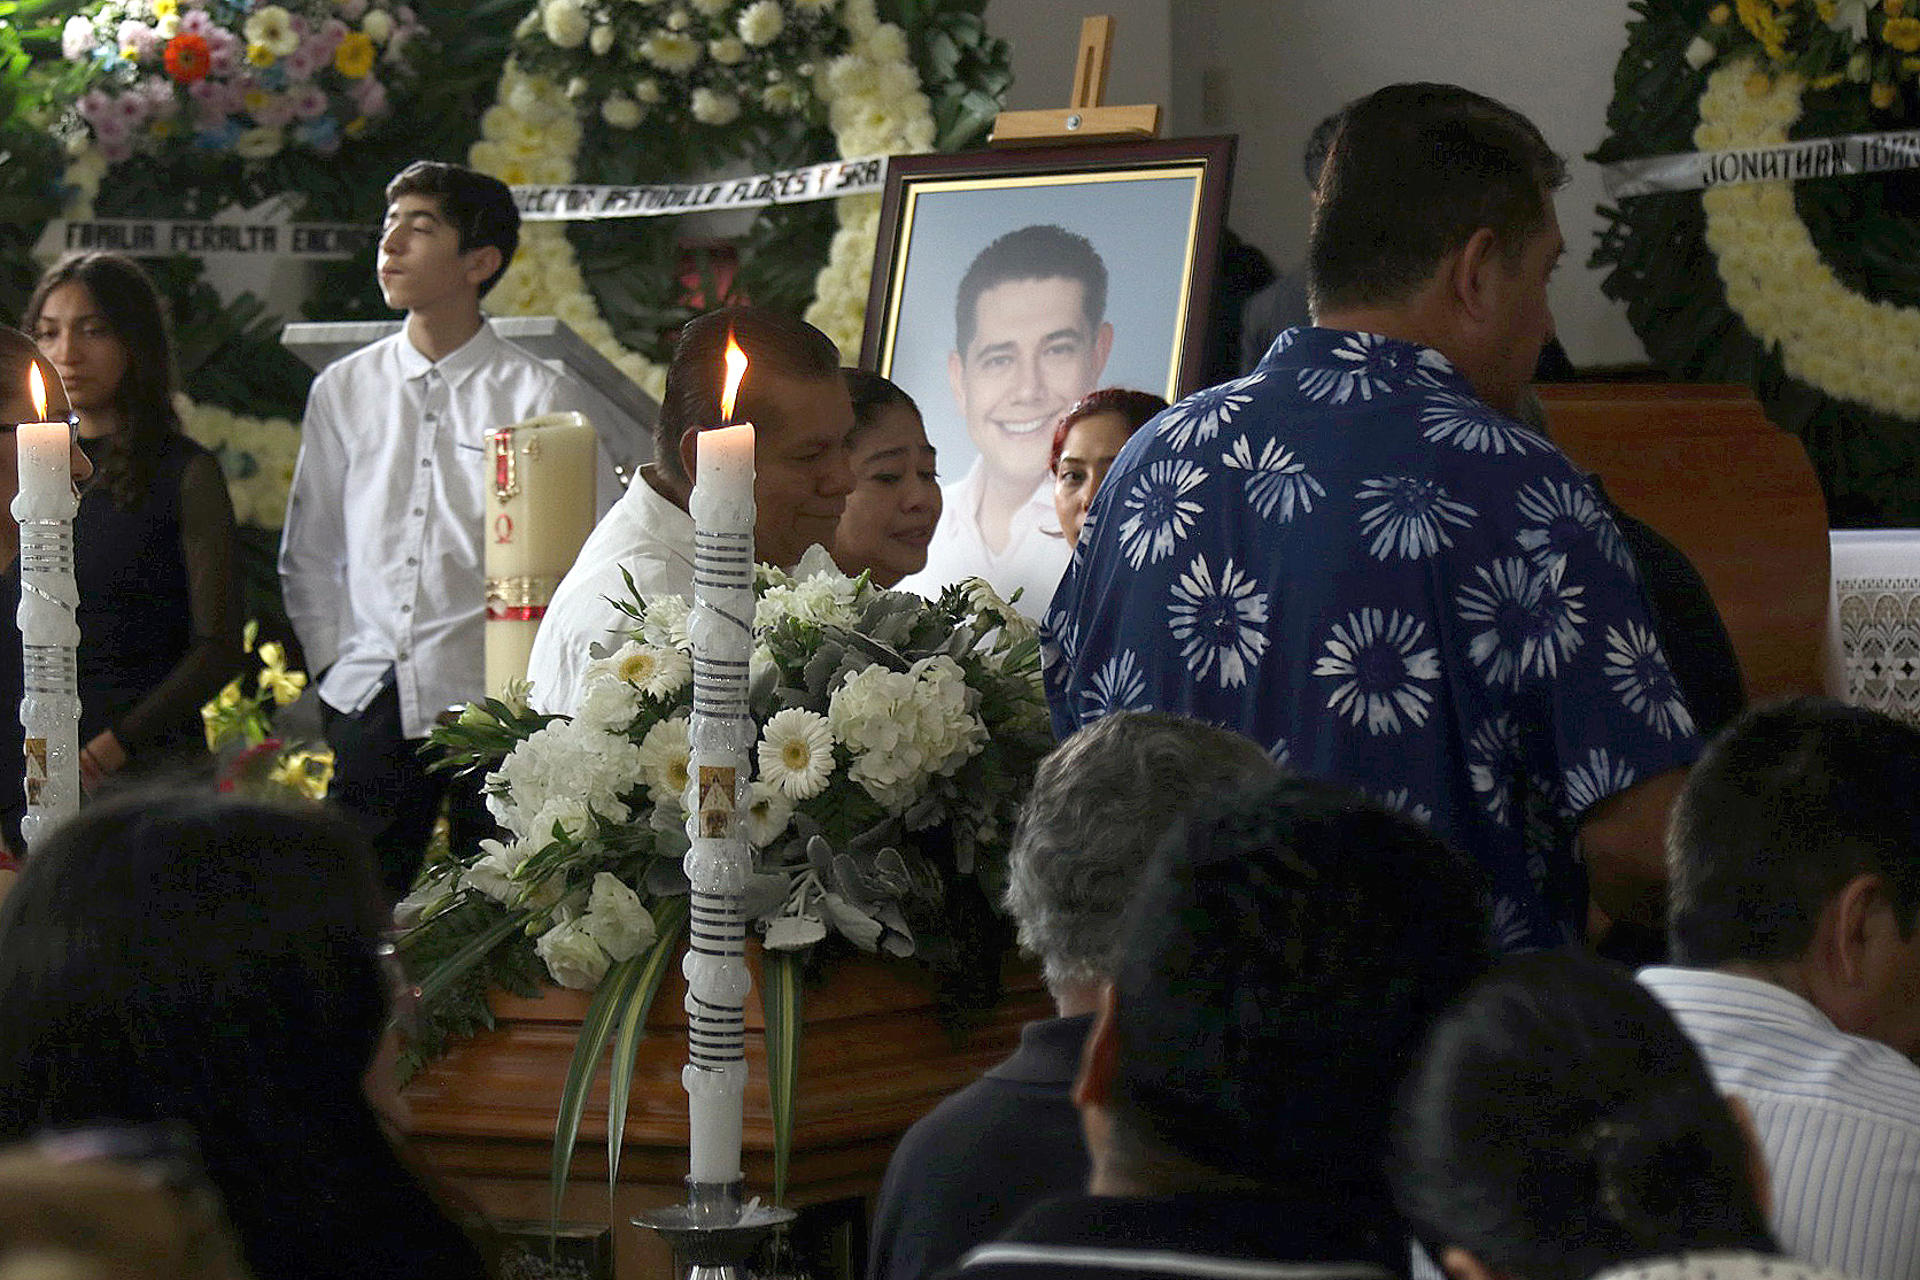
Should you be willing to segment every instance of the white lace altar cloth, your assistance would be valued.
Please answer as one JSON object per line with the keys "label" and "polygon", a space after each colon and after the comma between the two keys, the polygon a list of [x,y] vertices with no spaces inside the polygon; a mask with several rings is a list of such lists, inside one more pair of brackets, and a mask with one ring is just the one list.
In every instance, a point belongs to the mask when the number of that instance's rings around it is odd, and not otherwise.
{"label": "white lace altar cloth", "polygon": [[1830,532],[1831,574],[1827,646],[1827,689],[1834,696],[1920,724],[1920,529],[1896,530],[1838,530]]}

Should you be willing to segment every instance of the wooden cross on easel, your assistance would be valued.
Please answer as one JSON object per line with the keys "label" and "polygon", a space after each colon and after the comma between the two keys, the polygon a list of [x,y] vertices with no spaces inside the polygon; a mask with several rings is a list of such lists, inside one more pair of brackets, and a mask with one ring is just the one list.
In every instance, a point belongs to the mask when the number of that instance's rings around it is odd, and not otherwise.
{"label": "wooden cross on easel", "polygon": [[1103,106],[1116,23],[1110,14],[1083,18],[1070,105],[1063,109],[1000,112],[988,141],[996,146],[1134,140],[1159,136],[1161,108],[1157,105]]}

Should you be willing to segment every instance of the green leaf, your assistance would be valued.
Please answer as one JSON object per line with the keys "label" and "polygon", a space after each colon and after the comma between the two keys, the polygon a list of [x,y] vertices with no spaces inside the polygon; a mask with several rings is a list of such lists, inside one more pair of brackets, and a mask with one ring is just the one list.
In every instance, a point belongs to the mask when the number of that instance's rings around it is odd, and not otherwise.
{"label": "green leaf", "polygon": [[431,1005],[496,947],[519,930],[523,922],[516,915],[507,915],[474,938],[424,977],[420,983],[417,998],[422,1005]]}
{"label": "green leaf", "polygon": [[802,956],[797,953],[771,950],[762,952],[762,996],[770,1108],[775,1138],[773,1201],[777,1204],[784,1200],[794,1133],[794,1105],[797,1088],[802,1031]]}
{"label": "green leaf", "polygon": [[616,1189],[635,1058],[658,987],[678,947],[688,919],[690,899],[674,898],[657,902],[652,909],[658,939],[645,957],[637,984],[621,1016],[613,1050],[608,1109],[608,1190],[610,1201]]}
{"label": "green leaf", "polygon": [[653,954],[649,952],[611,966],[605,974],[590,1003],[580,1029],[562,1092],[556,1121],[550,1171],[550,1227],[556,1233],[581,1118],[594,1072],[615,1026],[629,1003]]}

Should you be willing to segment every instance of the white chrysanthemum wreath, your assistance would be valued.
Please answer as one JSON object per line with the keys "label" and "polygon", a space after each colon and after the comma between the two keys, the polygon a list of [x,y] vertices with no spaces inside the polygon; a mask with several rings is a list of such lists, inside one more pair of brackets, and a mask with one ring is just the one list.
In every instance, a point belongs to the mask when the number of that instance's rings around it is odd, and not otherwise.
{"label": "white chrysanthemum wreath", "polygon": [[[815,89],[826,106],[839,158],[924,152],[931,149],[936,127],[901,29],[878,18],[873,0],[843,0],[842,17],[849,34],[849,48],[822,71]],[[496,104],[482,119],[482,137],[469,152],[470,164],[511,184],[564,184],[574,180],[582,132],[574,107],[559,84],[526,72],[510,61],[502,72]],[[489,297],[489,306],[502,314],[553,314],[565,321],[656,399],[664,390],[665,368],[619,345],[584,280],[562,223],[527,224],[512,266]],[[816,277],[816,296],[805,317],[834,340],[849,361],[858,356],[878,224],[878,196],[845,197],[837,202],[838,229],[826,264]]]}
{"label": "white chrysanthemum wreath", "polygon": [[[1920,418],[1920,308],[1873,301],[1847,288],[1824,261],[1795,207],[1792,182],[1780,181],[1723,186],[1702,192],[1706,244],[1714,252],[1729,304],[1754,335],[1777,349],[1783,366],[1793,377],[1828,394],[1905,418]],[[1771,76],[1748,59],[1714,71],[1700,100],[1695,142],[1703,151],[1773,145],[1788,141],[1788,129],[1800,117],[1804,81],[1796,75]]]}

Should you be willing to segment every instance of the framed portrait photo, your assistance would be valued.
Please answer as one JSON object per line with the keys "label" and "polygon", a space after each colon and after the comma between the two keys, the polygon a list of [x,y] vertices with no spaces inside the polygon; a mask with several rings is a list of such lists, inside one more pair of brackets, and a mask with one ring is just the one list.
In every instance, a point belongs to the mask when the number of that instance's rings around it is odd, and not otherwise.
{"label": "framed portrait photo", "polygon": [[861,364],[891,379],[916,401],[937,454],[945,502],[926,570],[909,584],[929,593],[963,576],[981,576],[1006,595],[1020,588],[1025,612],[1041,611],[1065,567],[1069,551],[1052,516],[1048,461],[1055,424],[1065,410],[1094,389],[1123,386],[1173,400],[1198,388],[1235,140],[1221,137],[897,157],[888,163]]}

